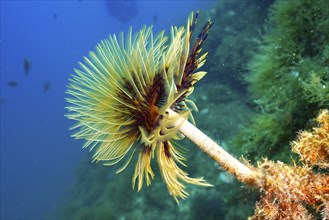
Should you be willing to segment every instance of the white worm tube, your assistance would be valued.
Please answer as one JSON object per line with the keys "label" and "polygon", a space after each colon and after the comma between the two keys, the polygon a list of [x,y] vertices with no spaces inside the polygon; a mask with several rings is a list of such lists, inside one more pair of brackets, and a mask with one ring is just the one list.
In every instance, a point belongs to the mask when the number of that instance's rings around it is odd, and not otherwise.
{"label": "white worm tube", "polygon": [[[256,169],[252,170],[244,164],[235,158],[216,143],[196,127],[183,118],[176,121],[176,125],[179,126],[179,130],[183,135],[189,139],[198,146],[201,150],[207,154],[226,170],[232,174],[236,176],[237,179],[243,182],[248,183],[253,185],[256,184],[261,184],[257,181],[260,176]],[[169,114],[173,115],[178,114],[172,110],[168,110]],[[184,122],[180,121],[184,119]]]}

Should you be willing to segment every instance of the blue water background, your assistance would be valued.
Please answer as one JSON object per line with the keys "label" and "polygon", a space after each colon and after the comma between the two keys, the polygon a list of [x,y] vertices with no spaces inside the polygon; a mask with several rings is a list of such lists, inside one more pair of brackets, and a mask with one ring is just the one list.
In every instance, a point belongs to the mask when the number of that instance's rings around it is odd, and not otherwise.
{"label": "blue water background", "polygon": [[[52,217],[59,217],[59,209],[65,189],[69,188],[74,179],[74,170],[87,150],[81,150],[82,142],[73,140],[69,128],[74,123],[64,117],[66,104],[64,98],[69,76],[78,63],[101,39],[105,39],[110,34],[117,34],[121,31],[126,31],[131,25],[135,31],[139,29],[145,24],[150,25],[154,22],[154,31],[168,29],[172,25],[184,25],[190,11],[200,9],[210,9],[215,1],[137,1],[138,11],[138,16],[127,23],[121,22],[110,16],[105,1],[83,1],[1,1],[1,131],[1,219],[42,219]],[[28,75],[24,72],[23,61],[27,56],[31,62],[31,69]],[[6,85],[9,80],[15,80],[18,84],[16,88]],[[43,91],[45,81],[51,82],[48,93]]]}

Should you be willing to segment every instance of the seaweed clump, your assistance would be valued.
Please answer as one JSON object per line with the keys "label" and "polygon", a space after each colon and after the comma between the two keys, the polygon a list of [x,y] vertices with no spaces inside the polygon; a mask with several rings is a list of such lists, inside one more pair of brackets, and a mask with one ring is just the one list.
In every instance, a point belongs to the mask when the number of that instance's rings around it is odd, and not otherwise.
{"label": "seaweed clump", "polygon": [[321,108],[327,108],[329,104],[329,35],[327,27],[329,27],[329,13],[328,2],[324,0],[309,1],[304,0],[276,1],[270,11],[267,27],[267,33],[260,42],[259,50],[248,65],[249,71],[245,79],[249,86],[249,91],[256,109],[256,113],[248,127],[244,128],[235,140],[235,145],[244,147],[238,151],[247,152],[249,159],[259,160],[263,157],[285,161],[289,161],[289,143],[294,138],[296,131],[313,126],[311,120]]}
{"label": "seaweed clump", "polygon": [[325,169],[328,168],[329,160],[329,110],[322,110],[317,118],[319,126],[314,128],[313,131],[304,131],[300,132],[296,141],[292,142],[291,146],[293,151],[297,152],[302,163],[301,165],[288,165],[279,161],[275,163],[271,161],[266,160],[258,165],[266,177],[265,182],[260,190],[263,192],[261,199],[256,205],[255,215],[251,219],[314,219],[316,213],[322,215],[322,219],[328,219],[329,215],[329,177],[326,173],[314,172],[313,167],[318,166]]}

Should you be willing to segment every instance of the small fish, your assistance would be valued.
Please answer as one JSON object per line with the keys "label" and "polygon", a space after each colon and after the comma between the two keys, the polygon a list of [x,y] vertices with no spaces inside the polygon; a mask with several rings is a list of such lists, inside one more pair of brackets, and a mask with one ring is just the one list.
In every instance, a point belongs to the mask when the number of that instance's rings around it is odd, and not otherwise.
{"label": "small fish", "polygon": [[155,23],[156,23],[158,19],[157,15],[153,15],[153,20],[152,18],[154,24]]}
{"label": "small fish", "polygon": [[51,83],[48,81],[47,80],[44,84],[43,89],[43,90],[45,94],[50,88]]}
{"label": "small fish", "polygon": [[53,19],[55,19],[56,20],[58,16],[57,13],[53,13]]}
{"label": "small fish", "polygon": [[14,88],[18,86],[18,85],[17,81],[11,80],[12,81],[8,81],[7,84],[9,86]]}
{"label": "small fish", "polygon": [[31,67],[31,63],[29,59],[30,58],[25,58],[24,61],[24,69],[27,76],[29,72]]}

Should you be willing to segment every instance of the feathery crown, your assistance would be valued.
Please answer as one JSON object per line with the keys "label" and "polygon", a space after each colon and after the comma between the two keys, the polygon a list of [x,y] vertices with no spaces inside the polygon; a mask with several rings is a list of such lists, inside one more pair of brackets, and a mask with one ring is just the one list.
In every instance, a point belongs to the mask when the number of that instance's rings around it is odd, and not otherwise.
{"label": "feathery crown", "polygon": [[[75,73],[70,80],[67,92],[70,96],[66,99],[69,104],[67,117],[78,122],[72,129],[79,129],[72,137],[86,140],[84,147],[95,149],[94,160],[101,161],[106,165],[114,165],[128,155],[128,159],[117,172],[118,173],[125,169],[131,160],[136,150],[140,151],[138,157],[133,178],[133,188],[137,180],[138,190],[142,188],[144,177],[148,186],[154,176],[151,166],[151,160],[156,155],[160,171],[170,193],[178,203],[177,197],[184,198],[189,194],[184,190],[185,186],[179,181],[205,186],[211,186],[201,178],[190,178],[187,173],[178,167],[177,162],[185,166],[183,162],[185,159],[180,148],[174,144],[172,140],[178,140],[183,137],[178,131],[179,126],[172,126],[181,118],[193,120],[190,108],[195,108],[194,102],[186,99],[193,91],[193,85],[207,73],[202,71],[195,72],[205,63],[206,53],[200,56],[201,47],[213,22],[208,21],[199,35],[192,47],[190,47],[191,37],[199,14],[191,14],[185,27],[171,27],[170,43],[162,31],[153,37],[152,27],[144,27],[137,33],[133,35],[131,28],[126,37],[121,33],[119,39],[114,35],[99,43],[94,52],[90,52],[89,58],[85,57],[84,63],[80,63],[81,70],[75,68]],[[178,116],[168,115],[167,109],[177,112]]]}

